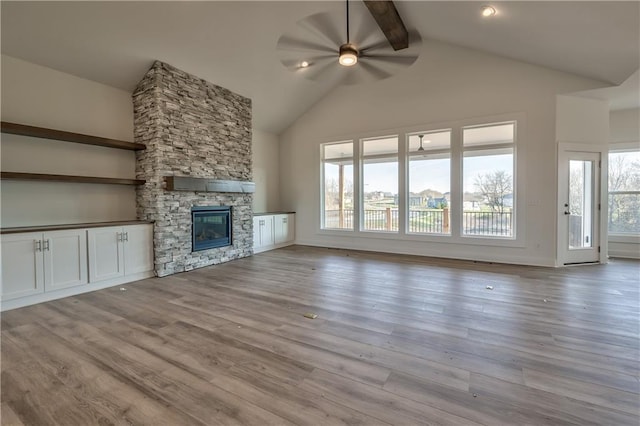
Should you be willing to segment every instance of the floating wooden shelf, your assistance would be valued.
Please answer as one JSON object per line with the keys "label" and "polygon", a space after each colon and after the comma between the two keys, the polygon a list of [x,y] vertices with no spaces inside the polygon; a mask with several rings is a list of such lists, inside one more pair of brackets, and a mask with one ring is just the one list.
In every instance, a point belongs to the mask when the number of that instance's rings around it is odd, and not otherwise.
{"label": "floating wooden shelf", "polygon": [[147,148],[144,144],[135,143],[124,141],[93,136],[63,131],[26,125],[1,121],[1,132],[11,134],[71,142],[90,145],[129,150],[143,150]]}
{"label": "floating wooden shelf", "polygon": [[108,178],[104,177],[78,176],[47,174],[24,173],[16,172],[0,172],[0,178],[8,180],[26,180],[49,181],[63,182],[84,183],[107,184],[134,185],[141,185],[145,184],[146,180],[134,179]]}

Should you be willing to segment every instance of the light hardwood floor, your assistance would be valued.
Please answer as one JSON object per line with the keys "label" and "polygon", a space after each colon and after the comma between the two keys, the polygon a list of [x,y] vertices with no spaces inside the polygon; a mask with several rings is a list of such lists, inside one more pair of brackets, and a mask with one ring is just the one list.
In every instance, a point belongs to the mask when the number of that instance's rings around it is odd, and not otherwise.
{"label": "light hardwood floor", "polygon": [[[151,279],[78,296],[2,313],[2,424],[48,425],[135,424],[164,425],[263,424],[375,424],[529,425],[560,424],[639,425],[639,261],[612,260],[610,264],[557,269],[502,265],[295,246],[220,265],[164,278]],[[317,319],[305,319],[304,313],[317,313]]]}

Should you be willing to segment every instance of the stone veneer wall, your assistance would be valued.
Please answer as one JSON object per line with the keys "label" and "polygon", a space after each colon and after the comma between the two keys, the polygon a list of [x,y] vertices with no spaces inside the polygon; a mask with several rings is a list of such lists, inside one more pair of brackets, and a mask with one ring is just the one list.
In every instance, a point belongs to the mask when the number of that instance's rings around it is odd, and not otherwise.
{"label": "stone veneer wall", "polygon": [[[133,92],[135,142],[146,144],[146,150],[137,152],[136,177],[147,181],[137,192],[137,219],[155,221],[154,236],[155,270],[159,277],[248,256],[253,253],[252,210],[252,194],[234,193],[209,193],[165,190],[164,177],[169,175],[200,177],[228,180],[251,181],[252,175],[251,150],[251,100],[191,75],[162,62],[156,61]],[[196,252],[191,252],[191,206],[232,206],[232,245]]]}

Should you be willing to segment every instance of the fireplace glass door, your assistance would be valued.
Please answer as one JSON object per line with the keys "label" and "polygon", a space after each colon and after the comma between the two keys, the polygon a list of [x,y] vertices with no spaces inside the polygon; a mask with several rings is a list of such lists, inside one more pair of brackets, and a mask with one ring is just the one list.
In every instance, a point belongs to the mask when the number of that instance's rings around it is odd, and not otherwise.
{"label": "fireplace glass door", "polygon": [[198,251],[231,245],[232,241],[231,214],[231,207],[221,206],[202,206],[202,207],[192,207],[192,251]]}

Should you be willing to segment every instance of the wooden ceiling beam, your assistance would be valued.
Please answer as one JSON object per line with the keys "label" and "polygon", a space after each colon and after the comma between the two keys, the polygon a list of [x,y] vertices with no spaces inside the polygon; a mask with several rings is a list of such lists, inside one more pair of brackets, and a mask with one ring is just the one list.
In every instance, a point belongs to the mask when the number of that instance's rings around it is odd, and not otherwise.
{"label": "wooden ceiling beam", "polygon": [[365,4],[394,50],[401,50],[407,48],[409,44],[409,37],[408,32],[392,0],[363,0]]}

